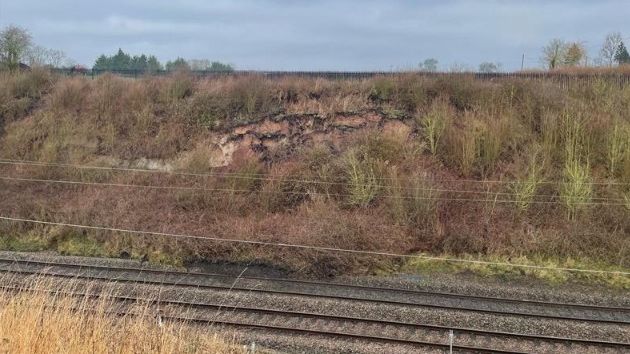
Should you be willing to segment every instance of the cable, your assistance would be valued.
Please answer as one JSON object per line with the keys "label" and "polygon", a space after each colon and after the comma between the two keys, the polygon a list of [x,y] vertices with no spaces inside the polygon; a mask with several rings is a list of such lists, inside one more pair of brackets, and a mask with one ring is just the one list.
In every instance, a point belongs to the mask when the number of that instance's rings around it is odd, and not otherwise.
{"label": "cable", "polygon": [[219,242],[240,243],[254,245],[304,249],[366,255],[396,257],[403,258],[432,260],[450,262],[505,266],[534,269],[574,272],[594,273],[599,274],[630,275],[630,272],[616,271],[609,271],[560,267],[558,268],[532,265],[473,260],[419,255],[400,254],[378,251],[368,251],[318,246],[313,246],[297,244],[277,243],[259,241],[221,238],[213,237],[150,231],[145,231],[117,228],[76,224],[46,221],[39,220],[0,216],[0,220],[66,227],[124,233],[170,237],[214,241]]}
{"label": "cable", "polygon": [[[211,192],[224,192],[233,193],[231,192],[244,193],[253,192],[252,190],[242,189],[216,188],[188,187],[164,186],[130,184],[116,183],[88,182],[79,181],[57,180],[41,179],[19,178],[0,176],[0,180],[27,182],[64,184],[111,187],[142,188],[164,190],[191,190]],[[455,201],[479,202],[494,203],[523,203],[523,201],[508,199],[497,199],[452,198],[436,197],[425,197],[379,194],[383,197],[393,199],[416,200]],[[257,192],[270,194],[274,193],[292,195],[316,195],[342,197],[352,197],[352,194],[332,193],[324,193],[312,191],[303,192],[295,191],[263,191]],[[600,202],[575,202],[574,205],[587,205],[626,206],[625,202],[616,203]],[[561,201],[549,201],[531,200],[527,204],[565,204]]]}
{"label": "cable", "polygon": [[[28,160],[17,160],[0,158],[0,164],[11,165],[25,165],[44,166],[68,168],[87,169],[132,172],[162,174],[202,177],[231,177],[244,179],[265,180],[270,180],[266,173],[250,173],[246,174],[240,173],[221,172],[211,173],[200,173],[180,172],[134,168],[116,167],[96,166],[73,164],[43,162]],[[492,184],[509,184],[519,182],[516,181],[459,179],[461,180],[440,180],[440,182],[449,183],[469,183]],[[610,182],[589,182],[583,184],[592,185],[630,185],[630,183],[609,181]],[[341,182],[317,181],[309,181],[309,183],[330,184],[344,184]],[[540,181],[539,184],[563,184],[566,182],[558,181]],[[377,180],[394,180],[397,178],[391,177],[373,177]],[[414,178],[403,177],[399,178],[410,181],[422,181]],[[301,181],[299,180],[275,179],[279,181]]]}
{"label": "cable", "polygon": [[[174,186],[166,186],[144,185],[115,183],[75,181],[25,178],[4,176],[0,176],[0,180],[32,182],[55,183],[86,185],[97,185],[119,187],[131,187],[155,189],[189,190],[208,191],[245,192],[251,192],[251,190],[223,189],[198,187]],[[517,193],[482,191],[459,190],[445,189],[423,188],[418,187],[411,189],[402,189],[411,191],[468,194],[479,194],[493,196],[503,195],[508,196],[517,196]],[[285,193],[308,194],[323,194],[331,196],[349,196],[348,194],[330,193],[277,191],[268,193]],[[590,200],[599,200],[605,202],[613,201],[622,202],[621,205],[624,205],[625,199],[619,198],[591,197]],[[339,183],[345,186],[372,186],[387,189],[390,186],[343,183]],[[558,199],[559,195],[532,194],[532,198],[539,197]],[[422,199],[419,197],[409,196],[407,197],[390,194],[385,194],[385,196],[390,196],[393,198],[416,199]],[[287,181],[289,180],[264,179],[263,180],[269,181]],[[310,181],[301,181],[305,183],[310,183]],[[516,199],[515,202],[521,202]]]}

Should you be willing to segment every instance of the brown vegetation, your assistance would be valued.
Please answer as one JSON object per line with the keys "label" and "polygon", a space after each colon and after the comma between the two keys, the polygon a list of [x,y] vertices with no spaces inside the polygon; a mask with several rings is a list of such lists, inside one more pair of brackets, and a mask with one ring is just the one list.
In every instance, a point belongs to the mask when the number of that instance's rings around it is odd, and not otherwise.
{"label": "brown vegetation", "polygon": [[82,353],[238,353],[245,351],[206,329],[186,323],[163,322],[160,326],[152,308],[146,304],[133,304],[128,312],[138,315],[115,315],[116,307],[114,301],[110,299],[108,290],[94,290],[89,293],[100,295],[99,299],[87,296],[71,296],[66,294],[46,291],[50,286],[49,281],[42,279],[34,279],[29,287],[38,291],[19,290],[15,291],[3,290],[0,294],[0,339],[0,351],[19,354],[58,353],[76,354]]}
{"label": "brown vegetation", "polygon": [[[271,80],[256,76],[197,79],[182,74],[159,78],[127,79],[106,75],[93,80],[86,78],[31,79],[40,72],[3,78],[0,104],[5,129],[0,139],[0,157],[53,162],[157,168],[169,173],[135,173],[35,166],[2,166],[2,176],[206,188],[200,190],[150,190],[126,187],[78,186],[2,181],[0,214],[86,224],[319,246],[404,253],[417,252],[565,259],[584,259],[620,267],[630,266],[630,211],[623,205],[630,195],[630,87],[620,87],[602,79],[562,88],[552,82],[519,80],[479,81],[467,76],[435,78],[406,75],[351,81],[293,78]],[[180,264],[193,260],[227,260],[263,262],[322,275],[369,271],[387,264],[382,260],[328,253],[138,236],[1,222],[3,247],[17,249],[52,248],[67,253],[148,256],[153,260]],[[12,109],[27,96],[29,109]],[[172,172],[191,172],[210,175],[177,175]]]}

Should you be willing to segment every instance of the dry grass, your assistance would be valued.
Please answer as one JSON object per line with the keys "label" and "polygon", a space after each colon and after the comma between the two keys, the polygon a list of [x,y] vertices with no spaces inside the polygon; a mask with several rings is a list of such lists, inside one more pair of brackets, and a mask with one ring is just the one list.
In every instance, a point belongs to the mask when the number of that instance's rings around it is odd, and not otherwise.
{"label": "dry grass", "polygon": [[[34,292],[21,290],[17,292],[0,291],[0,351],[10,353],[138,353],[242,353],[242,349],[208,330],[183,323],[165,322],[160,326],[151,309],[144,304],[136,304],[134,312],[140,316],[119,316],[111,314],[113,303],[108,298],[108,292],[104,291],[98,300],[85,297],[72,297],[62,293],[50,292]],[[35,280],[29,287],[44,290],[48,288],[46,280]]]}
{"label": "dry grass", "polygon": [[[0,214],[130,228],[313,245],[400,252],[469,253],[497,256],[542,257],[579,258],[628,268],[630,220],[623,204],[581,208],[584,202],[625,201],[630,181],[630,153],[627,130],[630,125],[630,89],[599,80],[564,89],[554,83],[519,80],[478,81],[471,77],[428,78],[412,74],[363,80],[333,80],[298,78],[267,79],[257,76],[198,79],[179,73],[173,77],[126,79],[115,77],[52,79],[37,90],[15,89],[17,81],[40,82],[34,79],[2,77],[8,84],[0,89],[0,99],[16,96],[5,92],[26,92],[34,108],[5,119],[4,131],[0,136],[0,157],[76,163],[114,164],[148,158],[181,171],[216,172],[209,160],[215,141],[233,127],[267,118],[294,120],[293,114],[316,114],[313,125],[298,128],[329,133],[339,112],[381,116],[383,126],[393,119],[409,128],[401,135],[386,133],[379,126],[370,132],[334,132],[341,142],[310,145],[307,139],[259,162],[256,154],[242,156],[220,172],[240,173],[242,178],[202,178],[30,168],[2,168],[2,173],[25,177],[60,178],[103,182],[185,186],[240,190],[212,192],[145,190],[7,183],[0,191]],[[152,261],[179,264],[196,260],[257,261],[317,274],[372,271],[378,263],[313,253],[292,253],[285,250],[156,239],[0,223],[0,247],[14,249],[53,249],[68,253],[116,256],[123,252],[139,257],[146,253]],[[483,179],[503,181],[495,184],[479,184]],[[538,201],[554,201],[549,204],[534,204]]]}

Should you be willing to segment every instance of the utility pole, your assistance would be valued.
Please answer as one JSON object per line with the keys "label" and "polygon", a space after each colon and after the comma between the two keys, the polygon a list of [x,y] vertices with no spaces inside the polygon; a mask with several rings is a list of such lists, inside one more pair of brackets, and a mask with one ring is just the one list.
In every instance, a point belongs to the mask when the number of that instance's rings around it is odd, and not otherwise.
{"label": "utility pole", "polygon": [[521,67],[521,71],[523,71],[524,67],[524,61],[525,55],[523,52],[522,56]]}

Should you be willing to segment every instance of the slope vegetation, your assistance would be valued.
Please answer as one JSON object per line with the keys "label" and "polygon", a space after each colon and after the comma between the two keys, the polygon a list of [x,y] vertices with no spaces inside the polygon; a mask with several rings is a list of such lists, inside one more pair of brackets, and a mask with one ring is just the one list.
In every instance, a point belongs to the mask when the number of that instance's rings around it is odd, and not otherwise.
{"label": "slope vegetation", "polygon": [[[0,212],[3,216],[234,239],[410,254],[422,253],[613,269],[628,269],[630,262],[630,89],[603,80],[589,80],[562,87],[550,81],[509,80],[481,81],[466,76],[425,78],[409,74],[365,80],[274,79],[252,76],[203,79],[180,73],[169,77],[128,79],[107,75],[96,78],[56,77],[43,71],[0,77],[0,157],[4,159],[80,165],[151,169],[152,173],[42,165],[0,164],[2,179]],[[267,246],[205,241],[3,221],[0,225],[4,249],[55,249],[63,253],[147,257],[152,261],[181,264],[197,260],[259,262],[320,275],[369,272],[401,266],[401,259]],[[55,184],[15,179],[57,180]],[[58,181],[80,181],[90,184],[65,184]],[[168,188],[143,188],[139,185]]]}

